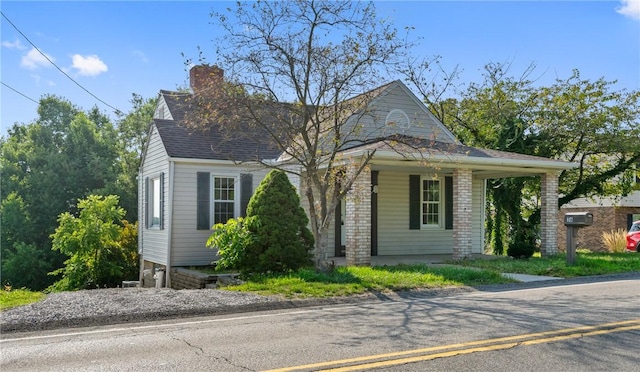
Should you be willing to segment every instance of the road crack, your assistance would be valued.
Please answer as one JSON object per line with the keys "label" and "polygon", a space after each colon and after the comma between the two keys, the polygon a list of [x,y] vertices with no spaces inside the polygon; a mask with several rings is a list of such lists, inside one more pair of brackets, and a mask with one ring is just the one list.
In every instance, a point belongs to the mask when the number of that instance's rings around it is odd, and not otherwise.
{"label": "road crack", "polygon": [[193,344],[182,338],[177,337],[173,335],[171,337],[174,341],[182,342],[191,348],[196,349],[196,355],[201,355],[220,362],[248,371],[255,372],[256,370],[251,369],[243,365],[236,364],[230,359],[224,356],[218,356],[212,355],[208,353],[201,347]]}

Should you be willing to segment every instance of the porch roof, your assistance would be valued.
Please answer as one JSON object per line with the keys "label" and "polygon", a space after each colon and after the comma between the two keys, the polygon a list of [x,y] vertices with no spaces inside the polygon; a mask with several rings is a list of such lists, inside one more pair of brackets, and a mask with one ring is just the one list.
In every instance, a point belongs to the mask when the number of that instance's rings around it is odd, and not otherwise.
{"label": "porch roof", "polygon": [[474,176],[480,178],[497,178],[522,176],[553,172],[559,172],[579,166],[577,163],[517,153],[466,146],[458,143],[447,143],[425,139],[411,138],[389,137],[346,150],[342,153],[347,157],[358,157],[376,151],[371,164],[381,167],[390,166],[395,168],[402,167],[432,167],[444,170],[448,169],[463,168],[472,169]]}

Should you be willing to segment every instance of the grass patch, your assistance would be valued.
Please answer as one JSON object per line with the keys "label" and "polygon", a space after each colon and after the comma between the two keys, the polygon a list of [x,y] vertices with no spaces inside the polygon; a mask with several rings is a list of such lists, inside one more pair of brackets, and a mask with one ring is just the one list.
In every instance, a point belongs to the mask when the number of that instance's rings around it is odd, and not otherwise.
{"label": "grass patch", "polygon": [[36,302],[45,298],[45,294],[41,292],[34,292],[24,289],[19,289],[15,290],[0,290],[0,310],[3,310]]}
{"label": "grass patch", "polygon": [[568,278],[572,277],[640,271],[640,254],[628,253],[604,253],[579,251],[576,256],[576,264],[567,266],[565,254],[560,254],[550,257],[533,257],[529,259],[517,260],[506,257],[497,257],[493,259],[479,259],[456,262],[457,265],[480,268],[496,272],[551,276]]}
{"label": "grass patch", "polygon": [[338,267],[331,273],[319,273],[312,269],[303,269],[287,274],[277,274],[253,276],[246,283],[236,286],[224,287],[229,290],[252,292],[265,295],[279,295],[289,298],[305,298],[314,297],[319,298],[360,294],[370,291],[396,291],[457,286],[473,286],[485,284],[496,284],[513,282],[513,280],[503,277],[497,272],[460,267],[424,265],[401,265],[390,267]]}

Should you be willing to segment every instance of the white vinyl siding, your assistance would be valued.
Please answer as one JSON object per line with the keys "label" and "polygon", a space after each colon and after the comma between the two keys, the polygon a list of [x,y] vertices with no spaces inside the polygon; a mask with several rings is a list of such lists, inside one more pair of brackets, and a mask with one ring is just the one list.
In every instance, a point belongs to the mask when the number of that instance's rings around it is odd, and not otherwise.
{"label": "white vinyl siding", "polygon": [[172,117],[165,100],[164,96],[160,95],[154,112],[153,119],[173,120],[173,117]]}
{"label": "white vinyl siding", "polygon": [[[141,185],[139,188],[141,194],[139,198],[139,236],[141,243],[143,259],[160,264],[166,264],[167,260],[168,236],[168,229],[161,230],[158,228],[148,229],[147,224],[142,221],[149,221],[150,217],[146,215],[145,201],[149,200],[150,205],[152,200],[147,199],[145,183],[147,179],[157,178],[160,173],[168,174],[169,166],[167,158],[168,157],[156,128],[152,126],[152,129],[144,157],[140,178],[138,181]],[[169,177],[164,176],[164,187],[160,188],[164,190],[163,200],[168,201]],[[165,207],[163,219],[167,221],[168,208]],[[152,206],[149,210],[153,210]]]}
{"label": "white vinyl siding", "polygon": [[[428,254],[452,254],[453,231],[442,228],[425,228],[418,230],[409,230],[409,174],[401,172],[380,171],[378,182],[378,256],[397,255]],[[482,203],[483,181],[474,179],[472,187],[472,242],[472,253],[482,253],[482,214],[484,210]],[[441,207],[444,208],[444,201]]]}
{"label": "white vinyl siding", "polygon": [[[349,138],[371,139],[394,134],[400,134],[425,139],[431,139],[443,142],[451,143],[455,142],[453,135],[416,99],[414,95],[400,85],[396,85],[380,97],[373,100],[374,109],[359,116],[355,116],[348,120],[343,129],[343,134],[352,133]],[[408,125],[401,123],[397,125],[388,125],[387,120],[404,122],[406,117],[410,121]],[[357,121],[359,123],[358,128],[354,129]]]}
{"label": "white vinyl siding", "polygon": [[[268,170],[261,168],[256,168],[228,165],[223,165],[207,163],[186,163],[176,162],[174,170],[173,197],[172,216],[172,253],[171,262],[173,266],[210,265],[216,258],[216,250],[205,247],[205,244],[212,232],[211,230],[197,230],[197,172],[207,172],[211,174],[212,185],[214,176],[239,178],[241,173],[253,173],[252,187],[254,191],[265,176]],[[239,213],[239,198],[235,205],[237,217]],[[241,190],[237,189],[235,193],[239,195]],[[213,225],[213,213],[210,221]]]}

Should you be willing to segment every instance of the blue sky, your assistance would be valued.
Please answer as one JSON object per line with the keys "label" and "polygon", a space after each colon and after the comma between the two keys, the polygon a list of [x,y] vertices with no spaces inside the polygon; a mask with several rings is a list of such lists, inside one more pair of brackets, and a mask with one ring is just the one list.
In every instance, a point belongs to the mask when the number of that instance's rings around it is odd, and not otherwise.
{"label": "blue sky", "polygon": [[[37,118],[37,101],[46,94],[61,96],[87,111],[95,105],[114,119],[113,107],[128,113],[133,92],[147,98],[156,96],[160,89],[174,89],[188,85],[184,55],[197,60],[199,45],[210,63],[215,62],[214,41],[221,33],[211,24],[210,11],[222,10],[233,3],[196,1],[171,2],[167,1],[47,1],[43,2],[3,0],[0,5],[3,14],[0,31],[0,57],[1,65],[0,106],[1,136],[16,122],[28,123]],[[533,75],[541,85],[552,84],[555,78],[568,78],[574,68],[580,70],[581,78],[618,80],[617,89],[640,90],[640,0],[620,1],[380,1],[375,4],[380,17],[391,18],[398,29],[408,26],[416,27],[412,34],[423,39],[415,53],[427,56],[440,55],[446,69],[458,65],[463,69],[461,83],[479,81],[482,68],[488,62],[512,62],[512,70],[516,75],[532,62],[538,66]],[[35,49],[34,45],[54,63],[49,62]]]}

